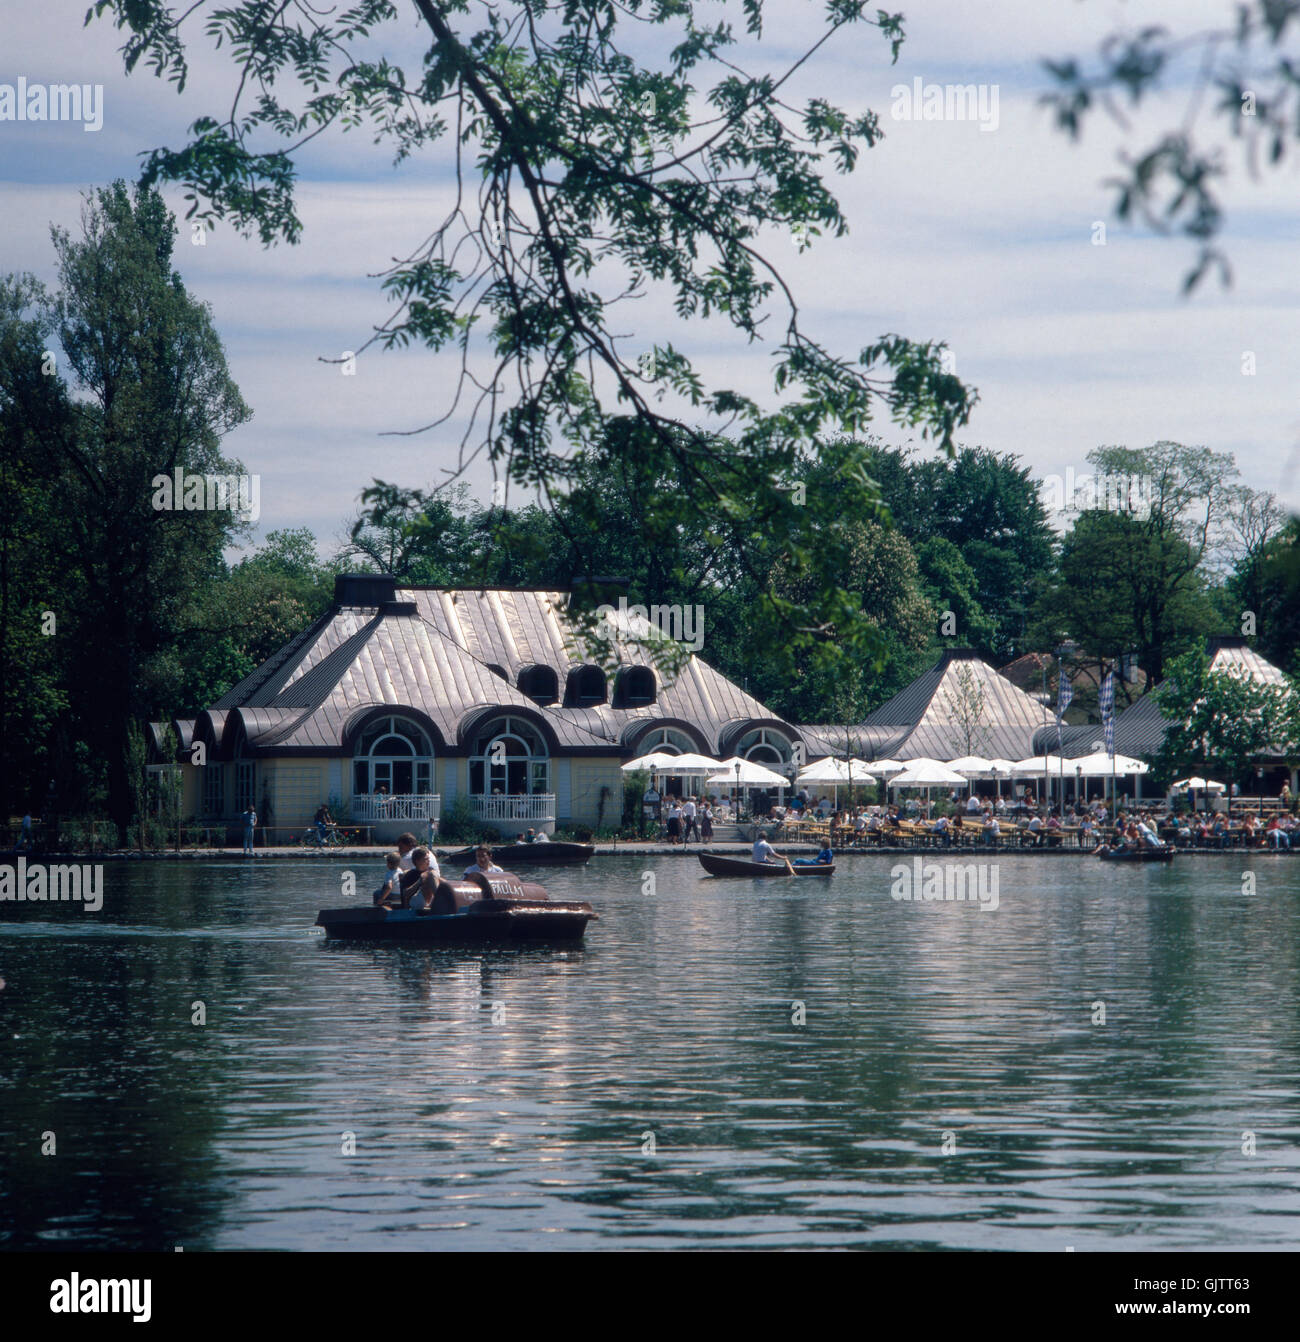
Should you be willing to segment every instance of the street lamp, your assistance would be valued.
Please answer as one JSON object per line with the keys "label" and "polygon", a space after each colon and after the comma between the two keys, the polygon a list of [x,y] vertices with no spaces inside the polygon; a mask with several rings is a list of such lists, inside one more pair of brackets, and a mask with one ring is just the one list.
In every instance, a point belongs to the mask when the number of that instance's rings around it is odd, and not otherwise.
{"label": "street lamp", "polygon": [[740,777],[741,765],[738,758],[734,766],[736,778],[735,793],[736,791],[736,809],[737,819],[739,819],[741,812],[740,783]]}

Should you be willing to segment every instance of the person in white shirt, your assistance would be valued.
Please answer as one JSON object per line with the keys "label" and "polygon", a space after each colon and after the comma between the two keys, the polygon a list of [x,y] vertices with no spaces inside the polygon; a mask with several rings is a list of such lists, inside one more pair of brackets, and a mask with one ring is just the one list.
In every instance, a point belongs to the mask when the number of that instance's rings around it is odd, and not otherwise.
{"label": "person in white shirt", "polygon": [[683,843],[689,842],[697,828],[696,823],[697,810],[696,803],[692,798],[688,798],[682,806],[682,821]]}
{"label": "person in white shirt", "polygon": [[766,830],[760,832],[752,847],[753,862],[764,864],[784,864],[791,876],[795,875],[793,867],[789,859],[780,854],[768,843]]}
{"label": "person in white shirt", "polygon": [[504,870],[493,862],[490,847],[481,844],[475,851],[475,862],[466,868],[463,874],[467,877],[476,874],[501,874]]}
{"label": "person in white shirt", "polygon": [[972,790],[966,804],[966,810],[967,814],[977,814],[981,809],[981,803],[977,794]]}

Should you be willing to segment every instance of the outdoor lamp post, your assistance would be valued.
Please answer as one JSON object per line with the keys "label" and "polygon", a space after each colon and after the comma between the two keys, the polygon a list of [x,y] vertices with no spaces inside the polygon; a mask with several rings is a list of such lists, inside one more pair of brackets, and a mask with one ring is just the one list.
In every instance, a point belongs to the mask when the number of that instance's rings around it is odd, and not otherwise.
{"label": "outdoor lamp post", "polygon": [[[1101,752],[1104,748],[1104,741],[1094,741],[1092,744],[1092,749],[1094,753]],[[1105,787],[1104,776],[1103,779],[1103,799],[1105,795]]]}
{"label": "outdoor lamp post", "polygon": [[739,819],[741,812],[740,777],[741,766],[738,759],[734,767],[736,778],[736,809],[737,819]]}

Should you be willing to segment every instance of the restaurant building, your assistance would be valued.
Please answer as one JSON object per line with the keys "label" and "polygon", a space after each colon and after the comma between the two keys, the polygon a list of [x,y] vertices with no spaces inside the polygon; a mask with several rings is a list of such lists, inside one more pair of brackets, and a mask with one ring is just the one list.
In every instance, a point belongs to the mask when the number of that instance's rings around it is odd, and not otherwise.
{"label": "restaurant building", "polygon": [[[802,735],[693,654],[669,681],[634,637],[615,635],[618,669],[609,676],[565,622],[567,592],[526,589],[453,590],[402,586],[379,574],[339,576],[331,609],[197,718],[173,721],[183,782],[183,811],[205,824],[232,823],[251,804],[279,843],[301,834],[322,802],[337,818],[368,827],[383,842],[408,829],[422,836],[450,803],[463,798],[478,818],[508,838],[526,829],[618,826],[623,806],[621,764],[654,751],[752,759],[790,773]],[[171,768],[165,724],[150,724],[156,760]]]}

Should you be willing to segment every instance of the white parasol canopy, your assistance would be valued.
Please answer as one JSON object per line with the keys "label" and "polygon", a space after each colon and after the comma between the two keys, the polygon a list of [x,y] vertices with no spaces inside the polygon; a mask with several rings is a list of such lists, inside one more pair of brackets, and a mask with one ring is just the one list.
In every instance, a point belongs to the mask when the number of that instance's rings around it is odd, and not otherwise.
{"label": "white parasol canopy", "polygon": [[870,761],[868,767],[872,773],[884,776],[900,772],[909,766],[906,763],[891,759]]}
{"label": "white parasol canopy", "polygon": [[1213,780],[1208,780],[1201,777],[1192,777],[1172,783],[1172,791],[1207,791],[1222,792],[1227,790],[1224,783]]}
{"label": "white parasol canopy", "polygon": [[[715,766],[716,771],[706,781],[711,786],[775,786],[785,788],[790,786],[789,779],[755,762],[735,756]],[[736,770],[736,765],[740,765],[739,776]]]}
{"label": "white parasol canopy", "polygon": [[621,768],[623,772],[633,772],[641,770],[652,770],[656,771],[664,769],[670,761],[677,758],[666,752],[653,752],[627,762]]}
{"label": "white parasol canopy", "polygon": [[890,787],[908,786],[921,787],[968,785],[968,779],[942,762],[919,758],[890,780]]}
{"label": "white parasol canopy", "polygon": [[1119,776],[1126,776],[1146,774],[1149,770],[1149,766],[1140,760],[1117,753],[1113,758],[1103,750],[1088,755],[1064,761],[1066,774],[1079,770],[1083,777],[1108,777],[1113,773]]}
{"label": "white parasol canopy", "polygon": [[[1015,776],[1041,776],[1045,773],[1058,774],[1063,767],[1072,772],[1077,761],[1065,760],[1062,756],[1049,754],[1045,760],[1043,756],[1028,757],[1012,764],[1011,773]],[[1107,773],[1109,773],[1109,756],[1108,761]]]}
{"label": "white parasol canopy", "polygon": [[796,776],[796,784],[801,785],[807,784],[836,786],[853,784],[866,786],[876,781],[867,770],[866,764],[858,760],[845,761],[833,758],[827,758],[806,766]]}
{"label": "white parasol canopy", "polygon": [[622,766],[622,771],[631,772],[640,769],[652,769],[658,772],[686,776],[705,776],[721,767],[718,761],[698,754],[684,753],[678,756],[665,752],[653,752],[653,753],[633,760]]}
{"label": "white parasol canopy", "polygon": [[947,766],[954,771],[968,777],[993,777],[994,770],[993,761],[977,755],[969,755],[947,761]]}

